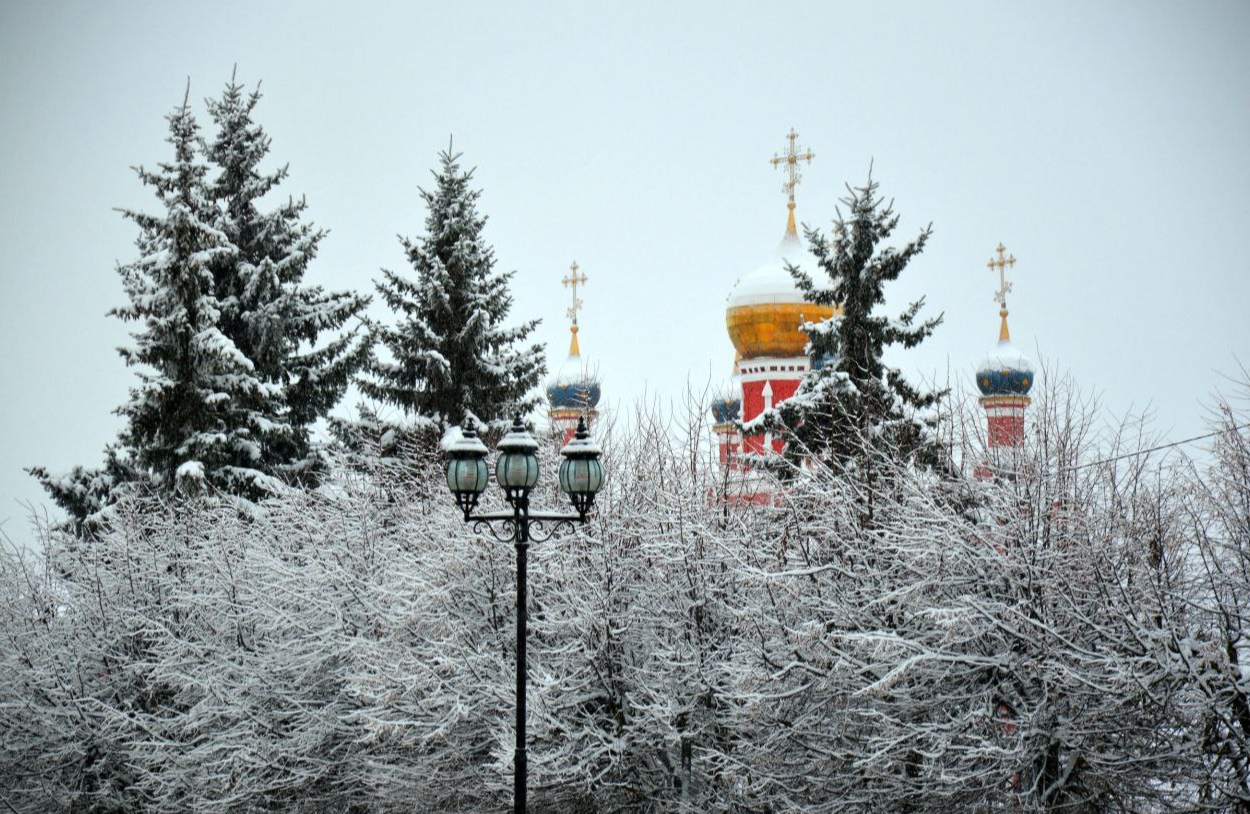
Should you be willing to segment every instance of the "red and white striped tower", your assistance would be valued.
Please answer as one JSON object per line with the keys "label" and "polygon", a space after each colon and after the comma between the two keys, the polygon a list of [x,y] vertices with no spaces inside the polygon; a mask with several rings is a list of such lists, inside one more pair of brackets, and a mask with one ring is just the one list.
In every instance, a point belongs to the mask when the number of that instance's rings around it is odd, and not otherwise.
{"label": "red and white striped tower", "polygon": [[[769,259],[735,285],[727,301],[726,328],[737,352],[736,392],[721,404],[714,405],[715,427],[723,459],[727,464],[750,459],[741,456],[778,454],[782,451],[783,441],[767,432],[749,430],[752,422],[793,395],[811,366],[806,350],[808,340],[800,325],[807,321],[818,322],[835,315],[835,308],[806,301],[789,270],[790,265],[812,274],[814,261],[796,230],[794,191],[801,179],[798,162],[815,158],[811,150],[799,151],[796,131],[790,130],[787,151],[771,159],[774,166],[784,169],[787,179],[782,187],[788,198],[788,218],[782,241]],[[737,400],[741,423],[748,428],[739,436],[730,405]]]}
{"label": "red and white striped tower", "polygon": [[1005,458],[1024,444],[1025,411],[1030,403],[1029,393],[1034,381],[1033,365],[1011,342],[1007,319],[1008,315],[1006,296],[1011,290],[1011,284],[1006,279],[1006,269],[1015,267],[1015,256],[1005,256],[1005,247],[1000,243],[996,249],[998,257],[989,262],[988,267],[999,274],[999,287],[994,299],[999,303],[1001,323],[998,343],[977,369],[977,385],[982,395],[980,401],[987,414],[987,445],[991,460],[982,464],[976,471],[977,476],[984,478],[1014,468]]}

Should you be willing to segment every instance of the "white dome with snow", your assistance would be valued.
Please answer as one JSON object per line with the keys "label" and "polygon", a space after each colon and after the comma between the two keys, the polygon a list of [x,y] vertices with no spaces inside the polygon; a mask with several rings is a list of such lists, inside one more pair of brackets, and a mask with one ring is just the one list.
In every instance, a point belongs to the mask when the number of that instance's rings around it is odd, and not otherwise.
{"label": "white dome with snow", "polygon": [[1000,341],[977,368],[977,384],[982,394],[987,396],[1002,395],[1026,395],[1033,385],[1034,373],[1032,362],[1020,352],[1008,338]]}
{"label": "white dome with snow", "polygon": [[1032,370],[1032,363],[1024,354],[1017,349],[1013,342],[1009,340],[999,342],[996,346],[985,358],[978,369],[998,369],[1024,372]]}
{"label": "white dome with snow", "polygon": [[771,258],[752,272],[738,281],[731,292],[727,304],[729,308],[749,305],[779,303],[800,303],[805,301],[802,293],[797,287],[787,268],[787,264],[797,267],[811,276],[815,269],[815,260],[795,233],[787,233]]}

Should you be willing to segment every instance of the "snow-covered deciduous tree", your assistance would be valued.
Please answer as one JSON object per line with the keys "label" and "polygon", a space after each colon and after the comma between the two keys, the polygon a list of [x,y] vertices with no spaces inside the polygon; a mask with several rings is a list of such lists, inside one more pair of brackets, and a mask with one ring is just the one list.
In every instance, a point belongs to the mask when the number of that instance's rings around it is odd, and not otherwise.
{"label": "snow-covered deciduous tree", "polygon": [[[260,382],[277,387],[277,395],[254,389],[238,394],[236,406],[259,455],[250,465],[287,481],[315,484],[325,468],[321,453],[311,441],[310,427],[339,402],[352,377],[368,359],[370,344],[365,336],[357,336],[369,298],[349,292],[330,292],[302,281],[326,232],[301,221],[306,202],[292,198],[270,210],[262,209],[263,200],[288,176],[286,165],[267,172],[260,166],[269,153],[270,138],[252,116],[260,97],[259,88],[249,94],[232,78],[219,99],[207,103],[218,132],[206,147],[207,157],[217,171],[209,190],[221,211],[220,228],[236,251],[220,257],[213,269],[220,329],[253,365],[253,374]],[[325,333],[339,330],[355,319],[353,329],[323,342]]]}
{"label": "snow-covered deciduous tree", "polygon": [[[376,288],[399,319],[396,325],[376,331],[391,358],[376,360],[359,384],[366,396],[402,411],[412,428],[436,433],[463,419],[467,410],[488,424],[500,427],[515,413],[529,414],[538,403],[533,391],[546,369],[541,346],[521,347],[538,324],[537,319],[509,327],[506,323],[513,299],[507,288],[514,272],[495,272],[495,255],[481,234],[487,219],[478,213],[477,204],[481,192],[471,188],[472,172],[460,170],[460,153],[440,152],[440,169],[434,173],[435,189],[419,191],[428,208],[423,238],[400,238],[414,278],[386,270]],[[374,411],[364,411],[368,420]]]}
{"label": "snow-covered deciduous tree", "polygon": [[[887,454],[872,525],[859,516],[866,482],[833,462],[807,464],[787,478],[774,505],[737,504],[716,465],[698,407],[690,418],[645,410],[600,429],[608,478],[590,523],[535,546],[530,555],[529,724],[531,811],[776,814],[780,812],[1244,812],[1245,804],[1246,513],[1245,410],[1228,412],[1211,467],[1125,454],[1151,444],[1122,430],[1105,436],[1075,395],[1050,385],[1034,401],[1026,444],[999,477],[978,481],[940,477]],[[465,525],[430,457],[361,454],[315,491],[281,490],[245,514],[217,494],[124,496],[92,545],[49,531],[41,558],[0,555],[0,796],[18,811],[100,810],[146,812],[505,810],[511,795],[515,652],[513,551]],[[557,507],[563,499],[550,477],[541,480],[533,505]],[[971,442],[961,456],[975,465],[985,452]],[[556,456],[544,448],[540,466],[552,472]]]}
{"label": "snow-covered deciduous tree", "polygon": [[1162,643],[1160,659],[1188,691],[1182,699],[1190,738],[1200,745],[1199,763],[1191,772],[1194,807],[1245,814],[1250,811],[1250,422],[1246,406],[1250,392],[1244,378],[1237,398],[1221,398],[1216,405],[1210,463],[1188,480],[1178,512],[1188,545],[1173,557],[1184,558],[1187,579],[1162,584],[1172,602],[1186,609],[1188,625],[1175,629]]}
{"label": "snow-covered deciduous tree", "polygon": [[[768,690],[782,700],[768,709],[785,745],[756,767],[750,783],[790,811],[1081,811],[1155,802],[1154,783],[1175,764],[1165,736],[1173,721],[1136,682],[1152,687],[1165,676],[1118,621],[1140,606],[1116,587],[1127,572],[1122,544],[1107,552],[1088,531],[1106,507],[1093,502],[1068,507],[1071,526],[1059,528],[1034,484],[1011,480],[958,486],[971,494],[954,501],[949,481],[919,474],[901,458],[885,457],[900,469],[882,474],[892,488],[876,490],[876,522],[866,528],[858,513],[866,483],[833,467],[808,466],[788,482],[784,544],[752,552],[745,591],[764,612],[754,627],[760,654],[768,659]],[[976,504],[979,523],[958,505]],[[1108,592],[1115,594],[1119,606],[1108,607]],[[763,591],[777,600],[762,604]]]}

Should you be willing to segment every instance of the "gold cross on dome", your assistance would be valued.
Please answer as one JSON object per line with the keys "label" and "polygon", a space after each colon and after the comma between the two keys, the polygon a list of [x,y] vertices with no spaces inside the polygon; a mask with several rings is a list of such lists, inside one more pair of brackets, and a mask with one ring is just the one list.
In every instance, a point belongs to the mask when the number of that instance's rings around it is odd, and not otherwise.
{"label": "gold cross on dome", "polygon": [[782,191],[787,193],[791,206],[794,201],[794,189],[800,182],[802,177],[798,165],[799,160],[810,162],[816,156],[810,149],[800,152],[797,143],[798,134],[792,127],[788,135],[788,146],[785,154],[775,154],[771,161],[774,167],[780,167],[784,165],[787,176],[787,180],[783,182]]}
{"label": "gold cross on dome", "polygon": [[572,287],[572,303],[566,313],[575,326],[577,323],[577,315],[581,308],[583,303],[577,295],[577,289],[579,285],[585,285],[588,279],[584,273],[578,275],[579,267],[575,260],[570,267],[571,275],[566,275],[562,280],[562,284],[566,287]]}
{"label": "gold cross on dome", "polygon": [[994,297],[999,304],[1001,309],[1006,310],[1006,295],[1012,291],[1012,284],[1006,280],[1006,268],[1013,268],[1017,260],[1011,255],[1005,256],[1006,249],[1000,241],[996,249],[998,258],[993,258],[986,264],[990,271],[998,271],[1000,282],[999,288]]}

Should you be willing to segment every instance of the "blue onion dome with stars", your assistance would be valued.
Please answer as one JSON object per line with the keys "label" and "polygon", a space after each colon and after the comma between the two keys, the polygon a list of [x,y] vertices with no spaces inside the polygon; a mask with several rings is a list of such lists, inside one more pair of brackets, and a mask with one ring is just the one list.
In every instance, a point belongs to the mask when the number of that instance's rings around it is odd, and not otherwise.
{"label": "blue onion dome with stars", "polygon": [[1034,382],[1034,371],[1032,363],[1008,339],[1000,341],[996,347],[980,364],[976,373],[978,390],[985,396],[1023,396],[1028,394]]}
{"label": "blue onion dome with stars", "polygon": [[576,351],[576,335],[574,332],[573,351],[557,370],[547,388],[547,396],[551,408],[588,410],[596,407],[601,397],[601,387],[597,376]]}
{"label": "blue onion dome with stars", "polygon": [[999,313],[1001,320],[999,340],[996,347],[978,366],[976,376],[978,388],[984,397],[1003,396],[1023,397],[1029,393],[1034,381],[1034,369],[1032,364],[1014,345],[1011,341],[1008,325],[1007,295],[1012,287],[1006,278],[1007,269],[1013,269],[1016,262],[1014,255],[1007,255],[1004,245],[1000,242],[996,249],[997,257],[990,260],[988,268],[999,275],[999,287],[994,296],[1000,307]]}
{"label": "blue onion dome with stars", "polygon": [[714,419],[717,424],[725,424],[735,422],[740,419],[741,409],[741,398],[731,395],[725,395],[712,401],[711,410]]}

